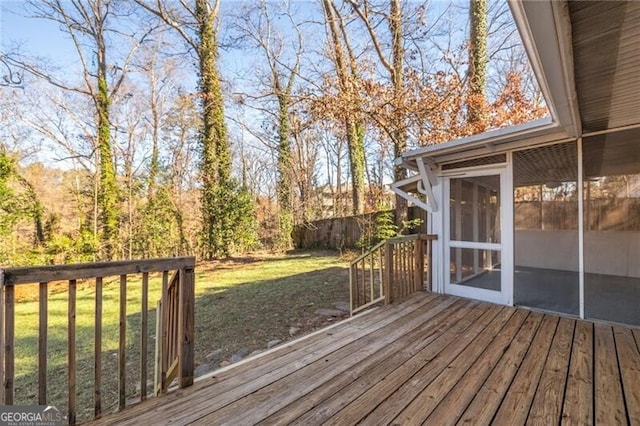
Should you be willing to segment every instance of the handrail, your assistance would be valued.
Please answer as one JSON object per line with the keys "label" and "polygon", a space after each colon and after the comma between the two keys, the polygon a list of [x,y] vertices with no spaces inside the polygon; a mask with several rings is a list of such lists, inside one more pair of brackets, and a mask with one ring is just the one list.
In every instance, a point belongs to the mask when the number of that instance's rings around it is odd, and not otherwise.
{"label": "handrail", "polygon": [[55,281],[78,280],[92,278],[144,273],[160,272],[168,270],[176,270],[189,265],[195,265],[195,257],[176,257],[174,258],[165,258],[87,263],[78,263],[74,264],[18,267],[13,267],[0,269],[4,277],[4,285],[13,285]]}
{"label": "handrail", "polygon": [[[127,316],[127,299],[128,275],[141,274],[140,339],[140,380],[139,395],[141,401],[147,398],[147,379],[148,318],[149,273],[162,273],[163,293],[160,303],[169,314],[160,316],[156,340],[161,342],[156,347],[156,358],[165,353],[175,366],[172,374],[167,375],[167,369],[163,364],[156,376],[165,378],[160,387],[163,392],[168,388],[167,378],[177,377],[179,386],[184,387],[193,384],[194,364],[193,336],[194,332],[194,278],[195,258],[191,257],[123,261],[32,267],[19,267],[0,269],[0,344],[3,350],[0,350],[0,404],[13,406],[15,393],[15,349],[16,327],[15,286],[26,284],[39,284],[38,339],[38,391],[36,404],[49,405],[47,384],[48,360],[51,356],[48,338],[49,312],[48,305],[50,285],[54,282],[67,282],[68,302],[67,313],[67,359],[68,419],[70,424],[75,424],[78,411],[76,381],[76,312],[78,281],[88,279],[95,279],[94,304],[94,417],[99,417],[102,412],[103,327],[102,323],[104,278],[117,277],[114,284],[119,286],[117,363],[118,367],[118,407],[123,410],[127,404],[126,384]],[[175,271],[173,280],[169,286],[168,276],[170,271]]]}
{"label": "handrail", "polygon": [[401,299],[417,291],[430,290],[431,278],[431,251],[432,241],[436,239],[436,235],[416,234],[395,237],[382,241],[363,254],[359,256],[350,263],[350,306],[352,315],[382,302],[388,304]]}
{"label": "handrail", "polygon": [[371,253],[376,251],[387,243],[388,240],[383,240],[371,248],[366,252],[362,254],[355,259],[351,261],[351,265],[358,262],[364,259],[369,256],[370,256]]}

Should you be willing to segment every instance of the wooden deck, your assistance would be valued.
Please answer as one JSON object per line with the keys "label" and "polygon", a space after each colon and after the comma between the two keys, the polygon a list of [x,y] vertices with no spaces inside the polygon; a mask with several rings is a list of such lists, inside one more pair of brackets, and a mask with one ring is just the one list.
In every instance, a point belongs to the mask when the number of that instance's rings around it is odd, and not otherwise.
{"label": "wooden deck", "polygon": [[366,424],[434,425],[455,424],[565,424],[588,425],[640,424],[640,330],[583,321],[441,295],[419,294],[400,304],[377,309],[198,381],[192,387],[175,391],[96,421],[97,424],[202,424],[331,424],[335,425]]}

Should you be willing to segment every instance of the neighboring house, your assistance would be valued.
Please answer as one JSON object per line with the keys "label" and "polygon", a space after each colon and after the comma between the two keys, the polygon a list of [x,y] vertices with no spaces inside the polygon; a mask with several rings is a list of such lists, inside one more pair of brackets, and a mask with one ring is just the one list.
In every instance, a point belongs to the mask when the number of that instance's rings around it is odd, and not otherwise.
{"label": "neighboring house", "polygon": [[[315,214],[317,219],[323,219],[350,216],[353,212],[353,204],[352,187],[350,183],[343,184],[338,187],[331,185],[324,185],[318,188],[314,192],[314,196],[317,200],[316,205],[317,205]],[[380,187],[375,185],[371,185],[365,188],[365,197],[366,211],[374,211],[379,209],[379,205],[392,205],[395,196],[388,186]]]}
{"label": "neighboring house", "polygon": [[550,111],[549,118],[406,152],[398,160],[414,175],[392,185],[393,191],[429,211],[429,231],[438,235],[433,254],[434,291],[512,305],[518,305],[588,318],[640,325],[640,1],[578,1],[562,2],[539,0],[510,2],[516,24]]}

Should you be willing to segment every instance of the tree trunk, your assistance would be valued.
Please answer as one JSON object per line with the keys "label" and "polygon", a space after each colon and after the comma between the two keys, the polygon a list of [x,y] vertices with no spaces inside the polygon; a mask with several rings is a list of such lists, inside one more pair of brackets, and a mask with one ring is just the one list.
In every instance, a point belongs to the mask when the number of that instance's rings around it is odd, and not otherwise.
{"label": "tree trunk", "polygon": [[201,156],[200,168],[202,184],[203,254],[205,258],[210,259],[220,255],[225,256],[229,254],[230,239],[226,215],[220,213],[220,205],[225,202],[224,193],[230,182],[231,162],[224,118],[224,109],[219,76],[216,65],[217,47],[215,24],[215,16],[207,0],[197,0],[195,13],[198,24],[199,54],[199,84],[201,97],[203,122],[200,134]]}
{"label": "tree trunk", "polygon": [[[277,96],[279,108],[278,117],[278,146],[277,150],[278,160],[278,176],[277,191],[278,203],[280,211],[278,219],[279,223],[279,233],[276,245],[278,249],[289,249],[292,245],[292,239],[291,234],[293,230],[292,188],[291,151],[290,141],[289,104],[290,102],[288,93],[279,93]],[[282,92],[277,81],[277,76],[273,76],[276,80],[276,91]]]}
{"label": "tree trunk", "polygon": [[[392,0],[390,4],[389,24],[389,28],[392,40],[392,69],[391,76],[395,99],[393,131],[394,155],[395,159],[399,157],[407,150],[407,138],[403,105],[404,99],[404,57],[402,15],[400,0]],[[397,227],[402,229],[402,223],[408,219],[408,205],[406,200],[396,194],[395,218]],[[396,182],[406,178],[406,169],[401,166],[394,166],[394,179]]]}
{"label": "tree trunk", "polygon": [[100,159],[99,163],[100,181],[98,193],[98,206],[101,213],[102,230],[101,237],[103,249],[102,259],[109,260],[114,258],[116,242],[118,235],[118,208],[117,203],[118,199],[116,177],[111,142],[109,110],[110,103],[107,79],[106,52],[102,32],[96,35],[98,47],[98,70],[97,81],[98,89],[95,101],[97,116],[97,145]]}
{"label": "tree trunk", "polygon": [[[323,8],[331,36],[331,42],[334,55],[333,59],[340,89],[347,100],[355,104],[354,115],[346,117],[344,121],[346,134],[350,166],[352,189],[352,213],[355,215],[364,213],[365,207],[365,176],[364,123],[359,110],[360,101],[356,83],[358,78],[356,60],[349,46],[343,23],[339,18],[332,0],[323,0]],[[347,65],[340,34],[342,34],[349,54],[349,66]]]}
{"label": "tree trunk", "polygon": [[469,53],[468,88],[469,92],[467,105],[468,109],[468,122],[474,125],[474,132],[481,132],[485,130],[486,126],[485,99],[486,74],[487,60],[487,0],[470,0],[470,30]]}

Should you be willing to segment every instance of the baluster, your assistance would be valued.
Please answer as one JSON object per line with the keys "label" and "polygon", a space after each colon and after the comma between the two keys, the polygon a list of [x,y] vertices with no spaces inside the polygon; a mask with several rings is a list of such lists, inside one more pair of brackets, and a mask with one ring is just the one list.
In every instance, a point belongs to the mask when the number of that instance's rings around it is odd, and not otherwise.
{"label": "baluster", "polygon": [[4,404],[4,398],[5,394],[4,389],[4,380],[5,358],[5,316],[4,318],[5,310],[4,308],[5,304],[5,298],[4,275],[3,271],[0,268],[0,404]]}
{"label": "baluster", "polygon": [[124,409],[126,405],[126,319],[127,311],[126,307],[127,281],[127,275],[120,275],[120,290],[119,297],[120,301],[119,324],[119,338],[118,361],[119,382],[118,401],[119,410]]}
{"label": "baluster", "polygon": [[69,424],[75,424],[76,418],[76,280],[69,280],[68,309],[68,412],[68,420]]}
{"label": "baluster", "polygon": [[141,356],[140,363],[141,367],[140,378],[140,383],[141,401],[145,400],[147,395],[146,389],[147,385],[147,356],[148,334],[148,282],[149,276],[148,272],[144,272],[142,276],[141,325]]}
{"label": "baluster", "polygon": [[369,283],[370,289],[370,300],[368,301],[372,302],[375,298],[374,293],[374,288],[375,284],[374,279],[374,270],[375,266],[374,262],[375,258],[373,253],[369,256],[370,260],[370,271],[369,269],[370,275],[370,279]]}
{"label": "baluster", "polygon": [[94,356],[95,360],[94,367],[94,416],[98,418],[101,414],[101,392],[102,374],[101,376],[102,368],[102,307],[103,285],[103,278],[98,276],[95,280],[95,296],[94,343]]}
{"label": "baluster", "polygon": [[169,350],[168,330],[169,324],[169,313],[170,305],[168,305],[169,301],[168,287],[169,279],[169,271],[163,271],[162,278],[162,302],[161,332],[161,336],[157,337],[162,339],[161,361],[160,359],[161,367],[161,392],[165,392],[168,385],[167,383],[167,377]]}
{"label": "baluster", "polygon": [[47,333],[48,323],[48,282],[41,282],[39,285],[39,323],[38,346],[38,355],[39,360],[38,367],[38,373],[39,377],[38,382],[39,386],[38,395],[39,405],[46,405],[47,397],[47,343],[48,337]]}

